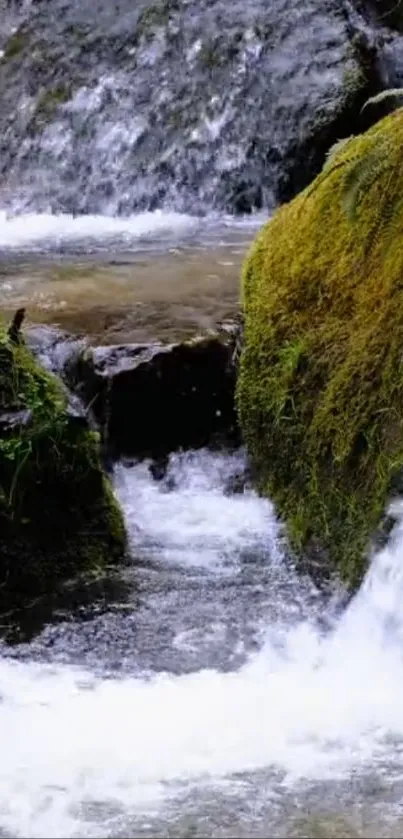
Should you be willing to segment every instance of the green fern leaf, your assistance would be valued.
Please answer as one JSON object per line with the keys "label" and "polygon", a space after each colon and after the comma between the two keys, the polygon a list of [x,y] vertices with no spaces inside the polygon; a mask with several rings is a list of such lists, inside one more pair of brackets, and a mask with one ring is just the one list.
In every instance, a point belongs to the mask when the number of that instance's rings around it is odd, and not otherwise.
{"label": "green fern leaf", "polygon": [[371,153],[353,162],[345,175],[344,180],[343,196],[342,200],[344,208],[351,221],[356,218],[358,209],[361,199],[370,188],[375,181],[389,166],[388,156],[384,154],[383,146],[376,146]]}
{"label": "green fern leaf", "polygon": [[391,88],[382,91],[379,93],[369,98],[364,104],[361,110],[361,114],[369,105],[376,104],[386,101],[389,99],[395,99],[403,97],[403,88]]}
{"label": "green fern leaf", "polygon": [[325,162],[323,168],[323,170],[327,169],[334,161],[334,159],[340,151],[344,149],[351,139],[353,139],[353,135],[341,139],[334,143],[330,148],[326,154]]}

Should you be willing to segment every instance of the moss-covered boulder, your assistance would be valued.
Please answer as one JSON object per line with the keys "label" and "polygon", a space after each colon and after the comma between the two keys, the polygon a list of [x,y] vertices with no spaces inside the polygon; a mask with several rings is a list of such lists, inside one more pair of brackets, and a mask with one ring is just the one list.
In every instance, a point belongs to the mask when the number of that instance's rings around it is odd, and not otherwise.
{"label": "moss-covered boulder", "polygon": [[282,207],[260,232],[246,260],[243,278],[244,342],[237,388],[237,406],[246,444],[255,465],[261,490],[271,496],[288,524],[291,540],[298,549],[319,550],[352,586],[358,583],[364,570],[366,550],[380,520],[390,491],[403,465],[403,112],[401,108],[375,125],[368,132],[339,145],[314,183],[289,204]]}
{"label": "moss-covered boulder", "polygon": [[121,513],[113,495],[111,487],[100,466],[98,435],[89,429],[85,418],[68,409],[66,396],[59,381],[40,367],[30,352],[17,336],[14,343],[0,324],[0,606],[9,606],[52,589],[64,580],[82,572],[92,571],[122,558],[125,552],[125,532]]}

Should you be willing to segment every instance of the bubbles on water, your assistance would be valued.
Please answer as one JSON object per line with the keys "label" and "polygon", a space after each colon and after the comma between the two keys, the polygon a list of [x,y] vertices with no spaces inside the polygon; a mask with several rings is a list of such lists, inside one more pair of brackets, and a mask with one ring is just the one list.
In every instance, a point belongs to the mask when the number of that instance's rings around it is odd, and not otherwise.
{"label": "bubbles on water", "polygon": [[156,210],[152,212],[146,212],[128,217],[116,217],[104,215],[72,215],[34,214],[11,215],[0,210],[0,250],[35,251],[58,250],[69,246],[76,247],[85,246],[87,250],[92,245],[96,249],[109,249],[114,245],[124,246],[127,250],[140,248],[143,243],[152,240],[156,243],[160,240],[168,241],[194,232],[198,226],[198,220],[190,216]]}
{"label": "bubbles on water", "polygon": [[[182,455],[172,455],[165,477],[159,481],[151,481],[148,463],[135,466],[132,470],[120,465],[116,471],[117,489],[128,521],[133,552],[146,544],[149,555],[162,560],[208,568],[210,573],[234,573],[234,565],[240,573],[239,554],[245,551],[252,553],[264,546],[273,563],[280,560],[277,544],[278,527],[272,506],[267,502],[259,500],[251,489],[242,487],[244,459],[242,454],[218,456],[204,451]],[[235,488],[237,481],[244,491],[234,494],[231,490]]]}
{"label": "bubbles on water", "polygon": [[116,490],[123,506],[130,535],[133,563],[125,572],[124,599],[111,599],[109,609],[82,615],[80,625],[72,621],[47,626],[36,639],[15,649],[14,654],[21,658],[79,664],[104,675],[167,671],[177,674],[213,667],[225,671],[239,668],[251,652],[262,646],[267,632],[268,618],[275,626],[292,624],[304,615],[313,622],[321,619],[324,607],[322,596],[306,578],[291,573],[292,566],[283,556],[283,538],[271,504],[257,497],[249,486],[242,452],[223,455],[202,451],[172,455],[168,465],[147,463],[119,465],[115,473]]}
{"label": "bubbles on water", "polygon": [[[127,514],[134,552],[143,551],[142,565],[151,569],[155,580],[164,572],[164,590],[154,603],[150,576],[143,578],[144,611],[152,610],[147,632],[137,638],[157,649],[160,625],[174,612],[176,629],[163,649],[200,655],[199,667],[179,672],[162,669],[112,678],[72,664],[0,660],[1,694],[0,741],[5,759],[0,767],[0,826],[18,836],[120,835],[124,827],[160,820],[162,835],[179,811],[203,817],[198,804],[209,787],[216,803],[228,792],[246,784],[248,800],[266,800],[275,791],[276,802],[286,801],[294,789],[320,807],[327,788],[345,790],[351,778],[365,778],[370,771],[383,789],[403,774],[403,666],[401,648],[401,590],[403,582],[403,528],[400,522],[389,546],[375,556],[363,587],[331,629],[324,632],[316,618],[322,611],[311,584],[296,575],[283,553],[281,533],[272,506],[256,496],[242,480],[243,462],[241,453],[221,456],[200,452],[173,456],[164,477],[154,481],[146,463],[117,467],[116,486]],[[231,600],[238,615],[247,600],[253,612],[259,576],[270,596],[264,600],[265,628],[259,643],[238,666],[221,669],[216,651],[226,642],[225,621],[232,621]],[[194,626],[176,620],[188,607],[215,650],[211,665],[206,667]],[[234,583],[248,566],[249,552],[255,576],[253,585],[237,592]],[[184,587],[175,599],[175,585],[188,573],[196,594],[190,601]],[[357,793],[363,801],[370,795],[363,782]],[[211,592],[210,612],[198,608]],[[232,803],[233,825],[241,817]],[[217,580],[227,599],[217,595]],[[106,655],[106,647],[99,646],[97,656]],[[257,608],[254,619],[261,620],[263,612]],[[113,637],[105,631],[103,645]],[[140,610],[132,618],[144,621]]]}
{"label": "bubbles on water", "polygon": [[243,252],[253,234],[267,219],[266,213],[235,217],[213,213],[203,218],[174,212],[157,210],[125,216],[101,215],[80,215],[44,213],[27,213],[13,214],[0,209],[0,252],[54,254],[83,253],[87,256],[92,253],[131,253],[145,249],[174,251],[176,245],[183,246],[190,244],[206,247],[230,244],[236,245]]}

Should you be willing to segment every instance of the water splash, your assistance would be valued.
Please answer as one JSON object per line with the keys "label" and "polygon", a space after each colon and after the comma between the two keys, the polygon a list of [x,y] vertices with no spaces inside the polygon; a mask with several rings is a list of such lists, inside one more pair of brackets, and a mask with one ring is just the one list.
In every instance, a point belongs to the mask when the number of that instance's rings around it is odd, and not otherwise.
{"label": "water splash", "polygon": [[181,214],[157,211],[138,214],[127,218],[115,218],[111,216],[75,216],[67,214],[56,215],[31,213],[19,215],[12,215],[0,210],[0,250],[35,251],[42,253],[48,249],[59,250],[71,245],[84,248],[88,254],[92,247],[110,250],[114,246],[128,250],[139,249],[148,241],[170,243],[197,230],[199,223],[197,219]]}
{"label": "water splash", "polygon": [[[57,7],[52,17],[43,1],[25,5],[22,25],[3,46],[4,54],[0,62],[3,82],[0,115],[1,161],[0,205],[20,211],[117,215],[162,208],[203,215],[211,211],[243,213],[274,205],[275,199],[303,186],[321,166],[327,135],[329,146],[340,133],[340,120],[345,115],[348,132],[358,125],[359,105],[351,103],[351,91],[364,77],[354,40],[371,43],[361,18],[352,12],[348,0],[330,0],[323,6],[312,0],[256,0],[252,3],[193,0],[185,3],[118,0],[113,6],[103,0],[81,2],[55,3]],[[319,120],[319,143],[313,140]]]}
{"label": "water splash", "polygon": [[[300,598],[299,608],[268,611],[261,647],[239,668],[226,673],[212,668],[177,676],[164,672],[112,679],[69,665],[20,662],[4,657],[0,662],[1,695],[0,740],[4,757],[0,770],[0,825],[13,835],[30,836],[116,835],[117,823],[129,824],[136,813],[161,813],[173,797],[212,785],[236,783],[237,772],[247,778],[257,772],[280,772],[284,789],[301,781],[341,780],[356,772],[388,766],[393,741],[393,763],[403,773],[403,676],[401,603],[403,592],[403,520],[398,524],[392,542],[374,558],[363,587],[331,630],[323,633],[312,618],[308,589],[282,558],[282,543],[272,508],[249,491],[238,496],[226,495],[227,479],[237,473],[240,461],[199,454],[174,458],[168,475],[171,485],[153,483],[144,466],[118,470],[118,490],[129,516],[133,545],[147,544],[152,556],[159,552],[162,563],[211,566],[211,580],[231,562],[235,574],[240,572],[242,547],[265,543],[266,561],[272,565],[274,581],[286,567],[290,587],[282,593],[286,601],[294,590]],[[281,598],[281,586],[276,588],[276,599]]]}

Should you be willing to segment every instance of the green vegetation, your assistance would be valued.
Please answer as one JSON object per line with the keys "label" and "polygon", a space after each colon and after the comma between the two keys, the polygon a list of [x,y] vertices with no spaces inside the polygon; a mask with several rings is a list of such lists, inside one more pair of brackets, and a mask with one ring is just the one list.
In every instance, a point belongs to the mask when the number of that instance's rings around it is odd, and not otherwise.
{"label": "green vegetation", "polygon": [[220,35],[206,39],[203,43],[197,57],[198,62],[201,67],[211,71],[226,66],[237,59],[241,50],[243,33],[237,32],[229,37],[224,38]]}
{"label": "green vegetation", "polygon": [[38,99],[35,112],[35,118],[41,121],[49,121],[54,115],[58,107],[68,101],[72,96],[72,88],[70,84],[60,83],[53,87],[42,92]]}
{"label": "green vegetation", "polygon": [[152,5],[143,9],[139,16],[136,27],[135,37],[136,44],[142,36],[148,41],[154,36],[156,30],[169,24],[172,16],[180,10],[180,4],[179,0],[157,0]]}
{"label": "green vegetation", "polygon": [[8,60],[20,55],[28,44],[30,36],[30,34],[28,30],[22,27],[20,27],[9,37],[5,45],[3,60]]}
{"label": "green vegetation", "polygon": [[238,412],[247,446],[255,465],[261,490],[272,497],[288,525],[291,540],[298,550],[320,549],[352,587],[358,584],[365,569],[365,552],[381,518],[393,481],[399,478],[403,465],[403,228],[403,109],[399,109],[363,134],[338,145],[315,182],[289,204],[280,208],[259,234],[246,260],[243,276],[244,342],[237,391]]}
{"label": "green vegetation", "polygon": [[12,343],[0,325],[0,603],[8,605],[50,590],[60,582],[84,571],[91,571],[123,558],[125,551],[125,533],[121,513],[100,464],[98,435],[89,429],[81,419],[70,416],[66,409],[66,397],[59,381],[43,370],[23,343]]}

